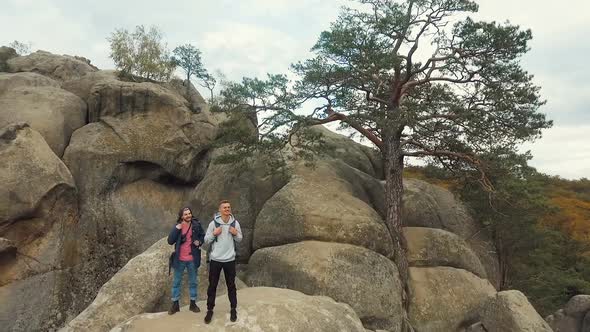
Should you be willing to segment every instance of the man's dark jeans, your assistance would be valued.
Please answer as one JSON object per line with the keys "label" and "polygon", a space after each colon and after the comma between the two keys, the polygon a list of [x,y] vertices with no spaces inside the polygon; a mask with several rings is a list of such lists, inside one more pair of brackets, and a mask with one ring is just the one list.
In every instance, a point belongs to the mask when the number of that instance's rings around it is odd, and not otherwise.
{"label": "man's dark jeans", "polygon": [[215,305],[216,291],[222,269],[223,270],[226,282],[229,300],[231,309],[235,309],[237,306],[237,299],[235,282],[236,272],[236,264],[235,260],[228,262],[219,262],[211,260],[209,264],[209,284],[207,292],[208,299],[207,300],[207,309],[212,311]]}

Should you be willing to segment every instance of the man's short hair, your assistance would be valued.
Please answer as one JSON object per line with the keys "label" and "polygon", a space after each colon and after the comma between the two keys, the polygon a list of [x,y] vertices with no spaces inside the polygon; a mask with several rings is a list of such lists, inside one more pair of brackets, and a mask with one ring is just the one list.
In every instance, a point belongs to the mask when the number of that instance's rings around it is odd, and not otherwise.
{"label": "man's short hair", "polygon": [[230,204],[229,200],[221,200],[219,204],[220,207],[221,205],[226,203]]}

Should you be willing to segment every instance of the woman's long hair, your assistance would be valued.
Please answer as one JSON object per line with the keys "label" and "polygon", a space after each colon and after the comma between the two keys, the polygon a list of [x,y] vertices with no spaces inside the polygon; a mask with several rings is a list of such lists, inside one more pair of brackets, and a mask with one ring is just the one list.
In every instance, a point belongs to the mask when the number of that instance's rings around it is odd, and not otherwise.
{"label": "woman's long hair", "polygon": [[188,210],[189,211],[191,212],[191,216],[193,214],[191,209],[188,207],[184,207],[179,210],[178,215],[177,224],[182,222],[182,218],[184,211]]}

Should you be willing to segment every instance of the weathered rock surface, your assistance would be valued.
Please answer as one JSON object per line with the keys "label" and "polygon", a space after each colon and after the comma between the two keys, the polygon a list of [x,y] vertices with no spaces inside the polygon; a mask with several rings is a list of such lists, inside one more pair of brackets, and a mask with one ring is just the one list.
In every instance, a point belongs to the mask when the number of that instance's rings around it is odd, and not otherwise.
{"label": "weathered rock surface", "polygon": [[16,252],[16,246],[14,242],[10,240],[4,238],[0,238],[0,255],[14,255]]}
{"label": "weathered rock surface", "polygon": [[76,219],[76,192],[73,179],[65,165],[53,152],[40,135],[26,124],[12,124],[0,130],[0,181],[0,237],[9,243],[0,255],[0,300],[3,308],[1,320],[6,330],[44,330],[60,325],[65,318],[65,308],[69,306],[68,277],[66,271],[75,264],[76,251],[73,239],[73,229]]}
{"label": "weathered rock surface", "polygon": [[43,199],[53,190],[65,187],[72,189],[75,187],[73,179],[67,168],[55,155],[49,148],[42,137],[25,123],[18,123],[6,126],[0,130],[0,156],[3,161],[0,165],[0,177],[2,185],[0,189],[0,223],[11,223],[19,219],[33,215]]}
{"label": "weathered rock surface", "polygon": [[82,77],[88,72],[92,72],[98,69],[90,64],[90,60],[80,57],[65,55],[57,55],[41,50],[25,56],[12,57],[6,61],[8,72],[35,72],[50,77],[59,81],[65,81]]}
{"label": "weathered rock surface", "polygon": [[59,88],[59,83],[51,78],[36,73],[24,72],[19,73],[0,73],[0,94],[1,94],[7,91],[23,87],[50,87]]}
{"label": "weathered rock surface", "polygon": [[175,92],[185,99],[189,103],[189,108],[192,112],[199,113],[207,108],[207,104],[205,100],[196,89],[192,83],[188,82],[188,90],[187,87],[187,82],[180,79],[174,78],[170,82],[164,83],[164,86]]}
{"label": "weathered rock surface", "polygon": [[545,318],[549,325],[554,331],[565,332],[577,332],[582,331],[586,332],[590,331],[590,323],[589,319],[590,309],[590,295],[576,295],[567,302],[563,309],[558,310],[553,314]]}
{"label": "weathered rock surface", "polygon": [[352,167],[357,169],[377,179],[383,178],[383,169],[379,154],[376,150],[364,145],[354,142],[349,138],[343,135],[334,132],[323,126],[313,126],[312,130],[322,133],[324,142],[326,149],[325,154],[322,158],[329,156],[335,159],[340,160]]}
{"label": "weathered rock surface", "polygon": [[420,266],[427,267],[446,266],[464,269],[482,278],[486,278],[486,273],[479,259],[466,242],[458,236],[452,233],[439,229],[420,227],[405,227],[403,231],[407,242],[408,248],[407,256],[410,266]]}
{"label": "weathered rock surface", "polygon": [[[339,332],[344,331],[365,332],[363,325],[349,305],[336,302],[328,297],[320,296],[309,296],[292,290],[262,287],[254,287],[238,291],[238,320],[234,323],[229,322],[229,304],[226,296],[218,297],[212,322],[208,324],[203,323],[204,311],[198,314],[190,312],[183,308],[180,313],[170,316],[166,313],[150,314],[144,314],[133,318],[119,325],[110,331],[116,332],[180,330],[195,331],[250,331],[254,332],[265,331],[328,331]],[[199,302],[200,308],[207,305],[203,302]]]}
{"label": "weathered rock surface", "polygon": [[135,315],[151,310],[156,304],[168,284],[167,265],[168,256],[171,251],[166,239],[162,239],[153,245],[145,252],[132,259],[116,274],[105,284],[101,288],[93,302],[81,313],[66,326],[65,331],[107,331],[119,323]]}
{"label": "weathered rock surface", "polygon": [[486,280],[480,278],[465,270],[448,267],[411,267],[409,283],[410,291],[410,306],[408,312],[412,326],[418,331],[423,332],[448,331],[457,331],[468,322],[475,321],[476,311],[488,296],[496,293],[494,287]]}
{"label": "weathered rock surface", "polygon": [[[80,250],[87,254],[88,259],[79,273],[76,287],[82,298],[91,299],[98,290],[114,273],[132,257],[145,250],[155,241],[169,232],[177,217],[177,211],[188,202],[189,194],[205,175],[209,164],[210,145],[216,136],[217,126],[216,119],[206,110],[197,114],[190,111],[179,95],[153,83],[139,83],[121,82],[108,73],[89,73],[79,80],[80,84],[72,91],[89,100],[90,111],[98,115],[93,122],[75,132],[64,155],[64,160],[74,176],[80,196],[80,223],[77,231],[88,240],[80,243]],[[121,95],[115,92],[124,85],[127,90]],[[70,81],[64,87],[69,88]]]}
{"label": "weathered rock surface", "polygon": [[328,296],[340,302],[347,303],[353,308],[365,326],[371,329],[386,329],[392,331],[400,331],[402,314],[401,297],[401,286],[395,264],[385,257],[365,248],[347,244],[312,241],[304,241],[298,243],[261,249],[254,252],[249,262],[246,283],[250,286],[264,286],[286,288],[300,291],[306,294]]}
{"label": "weathered rock surface", "polygon": [[485,328],[485,331],[492,332],[516,331],[529,332],[553,332],[551,328],[534,309],[527,299],[525,295],[520,292],[515,290],[500,292],[490,297],[483,305],[480,315],[481,322]]}
{"label": "weathered rock surface", "polygon": [[459,236],[466,241],[471,248],[477,255],[486,270],[486,277],[495,287],[499,287],[500,278],[499,261],[493,244],[487,232],[472,218],[467,209],[460,201],[456,200],[452,193],[445,189],[417,179],[404,179],[403,220],[405,226],[434,228],[446,230]]}
{"label": "weathered rock surface", "polygon": [[590,295],[576,295],[571,298],[566,304],[564,308],[565,314],[572,317],[578,318],[582,318],[590,309]]}
{"label": "weathered rock surface", "polygon": [[25,86],[7,90],[0,94],[0,127],[17,122],[25,122],[42,135],[57,156],[61,157],[70,140],[72,133],[86,123],[86,105],[82,100],[73,94],[61,89],[48,85],[46,86]]}
{"label": "weathered rock surface", "polygon": [[[345,243],[361,246],[389,257],[394,253],[391,238],[381,217],[373,207],[373,199],[378,193],[380,186],[379,181],[372,178],[340,161],[334,160],[318,161],[314,170],[303,166],[297,168],[290,181],[265,203],[256,220],[253,243],[254,250],[262,248],[309,240]],[[374,192],[370,187],[377,188]]]}

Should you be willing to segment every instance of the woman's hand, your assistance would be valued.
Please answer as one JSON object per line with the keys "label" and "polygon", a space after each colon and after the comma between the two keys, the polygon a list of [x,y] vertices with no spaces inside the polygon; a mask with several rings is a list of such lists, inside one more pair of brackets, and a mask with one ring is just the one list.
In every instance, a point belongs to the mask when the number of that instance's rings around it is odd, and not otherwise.
{"label": "woman's hand", "polygon": [[181,228],[182,230],[182,223],[181,225],[180,223],[176,225],[176,228],[180,230]]}

